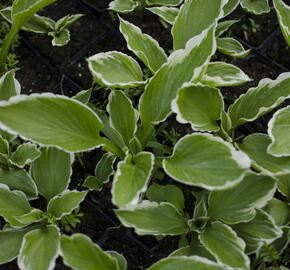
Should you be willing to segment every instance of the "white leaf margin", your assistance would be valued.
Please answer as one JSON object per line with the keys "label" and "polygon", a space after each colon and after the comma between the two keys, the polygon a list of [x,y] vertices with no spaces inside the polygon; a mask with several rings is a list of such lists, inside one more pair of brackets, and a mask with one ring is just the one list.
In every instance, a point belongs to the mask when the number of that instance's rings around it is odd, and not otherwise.
{"label": "white leaf margin", "polygon": [[[272,141],[269,145],[267,149],[267,152],[272,155],[276,157],[289,157],[290,155],[290,154],[279,154],[271,153],[271,147],[275,144],[276,140],[273,134],[272,130],[273,130],[276,118],[279,114],[285,112],[283,111],[289,110],[290,113],[290,106],[288,106],[286,107],[281,109],[274,113],[274,114],[268,123],[268,131],[269,137],[270,137]],[[290,97],[290,95],[285,98],[285,99]],[[290,73],[289,71],[289,75],[290,77]]]}
{"label": "white leaf margin", "polygon": [[[290,79],[290,72],[286,72],[281,74],[274,80],[268,78],[262,79],[256,87],[254,87],[250,88],[247,92],[241,95],[236,99],[234,103],[230,105],[230,106],[228,110],[229,117],[232,110],[233,109],[231,109],[238,100],[249,93],[254,91],[260,87],[265,86],[263,85],[269,84],[271,88],[274,87],[282,81],[288,78]],[[234,130],[237,126],[236,123],[239,123],[241,119],[243,121],[249,122],[253,121],[260,117],[261,114],[266,111],[274,109],[275,107],[286,99],[290,98],[290,95],[287,96],[283,96],[278,98],[274,104],[268,107],[260,107],[257,114],[251,118],[246,118],[242,117],[237,120],[239,121],[235,123],[232,127]]]}
{"label": "white leaf margin", "polygon": [[[24,264],[20,261],[19,256],[23,251],[25,243],[25,241],[26,237],[30,235],[32,233],[36,231],[40,231],[43,229],[34,229],[36,230],[32,230],[26,234],[25,235],[23,238],[21,246],[19,252],[17,263],[20,269],[23,270],[29,270],[32,268],[26,268]],[[60,251],[60,240],[59,240],[57,245],[57,249],[55,254],[50,263],[50,264],[46,270],[53,270],[55,265],[56,260],[59,255]],[[49,225],[46,227],[51,227],[56,229],[58,233],[59,239],[60,237],[60,231],[58,227],[54,225]]]}
{"label": "white leaf margin", "polygon": [[[50,93],[44,93],[42,94],[20,95],[10,98],[9,101],[0,101],[0,107],[4,107],[7,105],[16,104],[27,100],[27,98],[34,98],[43,97],[54,98],[58,98],[66,100],[71,100],[69,101],[74,102],[80,105],[94,115],[103,127],[103,123],[102,121],[96,113],[90,108],[76,99],[73,99],[63,95],[57,95]],[[38,145],[42,147],[54,147],[71,154],[83,152],[92,150],[96,148],[102,147],[106,143],[99,144],[90,148],[85,149],[76,151],[70,151],[62,148],[54,144],[43,144],[30,139],[16,132],[8,127],[2,123],[0,118],[0,129],[1,129],[21,138],[26,141],[29,141]],[[100,137],[99,135],[100,139],[102,139],[101,135]]]}
{"label": "white leaf margin", "polygon": [[[200,83],[192,84],[194,83],[190,83],[186,82],[188,83],[184,83],[178,91],[176,98],[172,101],[171,106],[172,111],[176,114],[176,119],[179,123],[184,124],[190,123],[191,127],[194,131],[201,131],[199,127],[200,127],[200,125],[196,125],[193,123],[189,121],[184,119],[182,113],[181,113],[178,105],[177,102],[179,98],[179,93],[183,88],[192,87],[190,86],[197,87],[207,87],[217,89],[222,102],[222,110],[224,109],[224,100],[220,90],[214,87],[204,85]],[[211,131],[209,132],[217,132],[221,129],[219,127],[217,130]],[[222,111],[221,111],[220,116],[220,120],[221,118]]]}
{"label": "white leaf margin", "polygon": [[[89,69],[93,75],[94,76],[106,86],[108,87],[121,88],[127,88],[141,86],[145,84],[146,84],[147,80],[145,81],[131,81],[127,83],[113,83],[109,82],[105,79],[101,73],[97,72],[95,72],[91,62],[95,61],[99,63],[99,58],[107,58],[115,54],[121,55],[126,57],[130,59],[131,62],[135,64],[138,69],[138,70],[143,77],[143,73],[142,70],[137,61],[130,56],[121,52],[117,51],[107,51],[109,52],[104,52],[98,53],[88,58],[87,59]],[[100,62],[101,63],[102,59]]]}
{"label": "white leaf margin", "polygon": [[125,39],[127,44],[128,49],[135,53],[136,52],[137,57],[142,61],[138,54],[142,55],[146,60],[147,63],[144,63],[153,73],[153,74],[158,70],[154,71],[154,70],[150,64],[150,62],[147,57],[146,54],[142,53],[144,52],[139,50],[135,50],[130,46],[129,42],[129,38],[122,30],[121,22],[127,25],[133,29],[139,34],[144,36],[150,40],[156,46],[166,59],[167,61],[167,55],[157,41],[147,34],[142,32],[140,28],[133,24],[123,19],[119,16],[118,17],[120,21],[119,30],[121,32]]}
{"label": "white leaf margin", "polygon": [[[149,172],[142,188],[138,191],[137,192],[136,196],[128,203],[125,205],[121,207],[124,208],[129,208],[137,205],[139,201],[140,194],[146,191],[151,177],[152,172],[154,168],[155,157],[154,156],[151,152],[143,151],[141,152],[140,152],[134,157],[144,155],[144,153],[149,154],[149,155],[151,159],[151,168]],[[120,169],[122,165],[127,163],[127,161],[130,157],[130,155],[128,155],[128,150],[126,156],[125,160],[119,162],[113,180],[111,191],[112,196],[112,200],[113,204],[118,205],[116,202],[115,197],[116,184],[118,181],[120,176],[122,176],[121,169]]]}
{"label": "white leaf margin", "polygon": [[179,145],[180,144],[189,137],[195,136],[202,135],[209,138],[211,140],[227,146],[231,153],[232,158],[235,162],[240,168],[246,170],[238,178],[233,181],[228,181],[223,185],[218,187],[214,186],[210,186],[202,183],[194,183],[194,186],[198,186],[206,189],[211,191],[212,190],[222,190],[234,186],[238,183],[241,182],[246,175],[249,171],[247,170],[246,169],[249,169],[251,165],[251,161],[249,157],[243,152],[236,150],[233,146],[233,145],[225,141],[222,138],[218,137],[214,137],[213,135],[206,133],[202,133],[198,132],[196,133],[188,134],[183,137],[175,144],[173,152],[171,156],[167,157],[162,160],[162,167],[165,172],[172,178],[176,180],[176,181],[185,184],[183,183],[193,186],[192,182],[181,181],[177,179],[167,171],[165,163],[166,159],[170,158],[174,156],[175,152]]}

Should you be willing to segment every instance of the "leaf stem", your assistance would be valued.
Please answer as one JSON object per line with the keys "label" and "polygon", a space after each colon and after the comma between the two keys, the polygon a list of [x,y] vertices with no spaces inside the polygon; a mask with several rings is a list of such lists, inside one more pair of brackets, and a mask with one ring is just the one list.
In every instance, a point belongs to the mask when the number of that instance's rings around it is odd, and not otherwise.
{"label": "leaf stem", "polygon": [[106,138],[102,137],[102,138],[104,145],[102,147],[103,150],[106,151],[110,152],[114,154],[119,157],[119,158],[124,159],[125,155],[123,151],[117,146],[111,142],[111,141]]}
{"label": "leaf stem", "polygon": [[18,32],[19,30],[19,28],[13,24],[12,25],[12,26],[9,33],[7,35],[2,46],[0,53],[0,75],[2,75],[5,71],[5,64],[9,50],[11,46],[11,44],[14,38]]}
{"label": "leaf stem", "polygon": [[143,147],[144,149],[148,143],[148,142],[153,135],[155,130],[153,125],[148,123],[143,125],[142,126],[142,132],[139,139]]}

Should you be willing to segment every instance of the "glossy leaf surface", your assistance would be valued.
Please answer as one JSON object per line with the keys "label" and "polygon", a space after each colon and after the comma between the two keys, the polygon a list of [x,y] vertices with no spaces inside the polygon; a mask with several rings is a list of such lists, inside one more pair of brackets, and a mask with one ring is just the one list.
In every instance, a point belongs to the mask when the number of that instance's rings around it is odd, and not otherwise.
{"label": "glossy leaf surface", "polygon": [[273,3],[273,4],[275,8],[280,25],[281,30],[288,45],[289,47],[290,45],[290,9],[289,5],[285,5],[287,4],[281,0],[274,0]]}
{"label": "glossy leaf surface", "polygon": [[103,85],[110,87],[121,88],[125,88],[136,87],[144,84],[142,71],[139,65],[133,58],[122,53],[114,51],[109,52],[96,54],[87,59],[90,71],[96,82]]}
{"label": "glossy leaf surface", "polygon": [[254,166],[260,170],[265,171],[268,173],[273,174],[279,175],[284,174],[290,174],[290,157],[276,157],[267,153],[267,149],[272,140],[265,134],[256,133],[246,137],[240,145],[239,143],[239,148],[249,156],[253,162]]}
{"label": "glossy leaf surface", "polygon": [[159,46],[158,42],[148,35],[143,33],[140,28],[126,21],[119,17],[120,21],[120,30],[127,42],[128,49],[130,49],[154,74],[167,60],[167,57],[163,49]]}
{"label": "glossy leaf surface", "polygon": [[214,63],[209,63],[209,64],[205,73],[202,78],[201,82],[204,84],[214,87],[225,86],[233,86],[242,84],[247,82],[251,80],[242,70],[233,65],[222,62],[212,62]]}
{"label": "glossy leaf surface", "polygon": [[59,239],[60,235],[58,230],[54,225],[50,225],[41,229],[37,229],[30,232],[25,235],[22,244],[18,258],[18,264],[21,269],[30,270],[50,270],[54,269],[55,260],[58,255],[59,245]]}
{"label": "glossy leaf surface", "polygon": [[234,39],[229,37],[226,37],[222,38],[218,38],[217,41],[217,48],[220,52],[233,57],[241,58],[245,58],[250,52],[250,50],[245,50],[241,43]]}
{"label": "glossy leaf surface", "polygon": [[20,28],[36,13],[43,8],[55,2],[55,0],[30,0],[26,1],[20,0],[16,0],[13,2],[12,9],[12,13],[13,23],[19,28]]}
{"label": "glossy leaf surface", "polygon": [[[223,1],[221,0],[210,1],[198,0],[185,0],[176,18],[172,29],[172,33],[174,46],[174,50],[185,49],[187,41],[196,36],[201,34],[205,29],[209,29],[213,24],[216,24],[218,18],[222,16],[222,10]],[[196,23],[192,23],[193,18]]]}
{"label": "glossy leaf surface", "polygon": [[29,174],[24,170],[20,169],[16,169],[10,168],[11,169],[7,170],[0,169],[0,183],[5,184],[12,190],[19,190],[23,192],[24,192],[29,199],[34,198],[36,198],[38,194],[37,188],[33,180]]}
{"label": "glossy leaf surface", "polygon": [[91,149],[102,145],[103,141],[99,135],[102,125],[100,120],[93,111],[79,102],[63,96],[59,96],[51,94],[35,94],[28,96],[19,96],[11,99],[7,102],[0,102],[0,121],[3,128],[7,129],[19,134],[23,137],[41,144],[49,146],[56,146],[68,151],[76,152]]}
{"label": "glossy leaf surface", "polygon": [[171,102],[176,97],[178,89],[181,87],[184,82],[194,81],[198,79],[201,75],[204,65],[207,64],[215,50],[215,46],[214,29],[205,30],[205,31],[197,37],[191,39],[187,44],[185,49],[176,51],[169,56],[167,63],[162,66],[150,81],[146,87],[145,92],[142,96],[139,104],[142,123],[145,125],[152,123],[152,122],[156,124],[166,119],[171,112]]}
{"label": "glossy leaf surface", "polygon": [[202,270],[224,270],[223,266],[221,266],[207,259],[197,256],[190,256],[188,257],[182,256],[178,257],[171,257],[163,259],[159,261],[149,268],[146,270],[178,270],[176,269],[189,270],[195,269]]}
{"label": "glossy leaf surface", "polygon": [[66,190],[62,195],[56,196],[49,201],[47,208],[47,212],[51,214],[58,219],[62,218],[63,216],[68,215],[75,209],[79,206],[79,205],[84,199],[87,193],[86,191],[79,192],[75,190],[71,191],[70,190]]}
{"label": "glossy leaf surface", "polygon": [[148,152],[141,152],[133,157],[129,154],[126,156],[125,160],[118,163],[118,167],[114,177],[112,189],[112,199],[113,203],[120,207],[124,206],[128,204],[137,204],[141,193],[146,191],[148,183],[153,167],[154,161],[154,157],[152,153]]}
{"label": "glossy leaf surface", "polygon": [[230,117],[232,121],[233,129],[247,122],[254,121],[259,117],[265,114],[282,103],[286,98],[290,96],[290,73],[282,73],[276,80],[264,79],[260,81],[257,87],[251,88],[244,94],[243,94],[230,106],[228,111]]}
{"label": "glossy leaf surface", "polygon": [[107,109],[110,115],[110,123],[113,128],[121,135],[126,145],[129,146],[129,142],[133,137],[137,129],[138,113],[134,108],[130,99],[121,91],[113,90],[110,94]]}
{"label": "glossy leaf surface", "polygon": [[269,5],[268,0],[254,0],[256,1],[250,0],[241,0],[241,7],[247,12],[251,13],[255,15],[259,15],[261,14],[270,12],[270,8]]}
{"label": "glossy leaf surface", "polygon": [[[268,125],[268,133],[272,141],[270,145],[268,147],[268,152],[273,155],[280,157],[281,156],[290,156],[290,136],[289,138],[290,130],[290,106],[288,106],[282,109],[281,109],[274,114],[272,118],[269,122]],[[290,89],[289,87],[288,90]]]}
{"label": "glossy leaf surface", "polygon": [[172,25],[173,24],[178,14],[179,10],[178,8],[171,7],[167,7],[165,6],[163,7],[157,7],[147,8],[147,10],[148,10],[155,14],[159,16],[167,22]]}
{"label": "glossy leaf surface", "polygon": [[184,198],[182,190],[177,187],[178,186],[172,185],[161,185],[154,183],[147,189],[146,196],[150,201],[161,202],[167,202],[171,203],[177,207],[180,211],[182,211],[184,207]]}
{"label": "glossy leaf surface", "polygon": [[233,187],[225,190],[211,192],[208,203],[209,204],[208,215],[212,218],[219,219],[229,224],[233,224],[245,221],[252,219],[255,215],[255,207],[262,207],[266,204],[269,199],[271,199],[275,191],[275,180],[269,176],[259,175],[253,173],[249,173],[242,181]]}
{"label": "glossy leaf surface", "polygon": [[18,216],[19,216],[30,212],[31,208],[29,204],[27,199],[23,193],[19,191],[10,191],[8,187],[6,185],[0,184],[0,215],[8,222],[13,226],[21,226],[18,221],[13,217]]}
{"label": "glossy leaf surface", "polygon": [[10,161],[15,165],[18,167],[22,168],[26,165],[30,163],[40,156],[40,152],[36,147],[36,145],[29,143],[24,143],[20,145],[19,145],[16,150],[11,156]]}
{"label": "glossy leaf surface", "polygon": [[82,234],[75,234],[69,237],[65,235],[61,235],[61,254],[64,260],[65,264],[76,269],[93,270],[119,270],[116,260],[112,257],[104,252],[98,245],[93,243],[88,237]]}
{"label": "glossy leaf surface", "polygon": [[15,77],[15,72],[12,70],[8,72],[1,76],[0,81],[0,100],[7,100],[12,97],[20,94],[21,88],[20,84],[19,83]]}
{"label": "glossy leaf surface", "polygon": [[46,198],[47,202],[52,198],[57,195],[63,192],[67,188],[72,171],[71,167],[72,159],[71,155],[63,151],[56,148],[42,148],[42,153],[40,157],[32,163],[30,169],[31,175],[35,182],[37,186],[40,193]]}
{"label": "glossy leaf surface", "polygon": [[208,250],[217,260],[219,262],[227,265],[231,267],[242,268],[249,268],[250,261],[248,257],[244,253],[245,248],[245,244],[243,240],[239,238],[235,232],[228,226],[218,221],[212,222],[210,226],[206,228],[205,232],[200,234],[200,239],[202,243]]}
{"label": "glossy leaf surface", "polygon": [[198,186],[208,189],[220,189],[228,187],[241,181],[250,165],[250,161],[246,155],[235,150],[231,145],[214,136],[207,134],[195,133],[184,137],[175,145],[172,156],[163,160],[163,167],[168,175],[180,182],[191,185]]}
{"label": "glossy leaf surface", "polygon": [[184,84],[182,88],[179,90],[177,98],[173,101],[172,106],[172,110],[177,114],[176,118],[178,122],[183,123],[190,123],[192,128],[192,129],[200,131],[209,131],[215,132],[219,130],[219,126],[217,122],[221,117],[221,113],[224,107],[222,95],[218,89],[203,85],[199,84],[194,85],[192,84]]}
{"label": "glossy leaf surface", "polygon": [[177,235],[187,233],[189,229],[187,223],[187,219],[183,217],[179,211],[172,204],[168,203],[161,203],[159,204],[155,202],[144,201],[140,204],[138,204],[129,208],[114,210],[120,220],[124,226],[130,227],[134,227],[137,234],[144,235],[150,234],[151,235]]}
{"label": "glossy leaf surface", "polygon": [[246,243],[246,253],[252,253],[262,246],[264,242],[270,243],[277,238],[282,235],[282,230],[275,224],[273,219],[263,211],[258,209],[256,215],[253,219],[248,222],[242,222],[231,227],[237,232],[237,233]]}

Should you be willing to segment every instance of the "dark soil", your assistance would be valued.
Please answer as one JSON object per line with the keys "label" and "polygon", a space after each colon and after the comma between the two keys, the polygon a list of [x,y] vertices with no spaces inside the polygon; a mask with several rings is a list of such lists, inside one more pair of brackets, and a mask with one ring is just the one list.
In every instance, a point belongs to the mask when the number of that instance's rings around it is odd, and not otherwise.
{"label": "dark soil", "polygon": [[[133,56],[128,50],[124,39],[118,30],[117,16],[105,10],[111,0],[84,0],[80,1],[62,0],[46,8],[41,14],[56,19],[69,14],[82,13],[87,15],[71,26],[71,41],[67,46],[59,48],[52,47],[50,38],[44,35],[29,33],[22,33],[22,44],[16,50],[20,69],[16,75],[22,86],[22,93],[28,94],[38,92],[52,92],[69,96],[74,96],[79,90],[91,88],[92,84],[92,78],[87,66],[86,58],[97,53],[114,50],[121,51]],[[115,206],[111,202],[110,183],[100,192],[90,192],[81,206],[81,211],[84,215],[82,222],[72,231],[83,233],[99,244],[106,250],[116,250],[125,256],[128,262],[128,270],[145,269],[161,258],[165,257],[177,248],[179,237],[167,237],[157,242],[156,237],[149,236],[143,237],[135,235],[130,229],[122,227],[114,213]],[[235,59],[219,54],[213,59],[229,62],[239,67],[253,80],[241,86],[222,88],[226,109],[239,96],[244,93],[251,87],[255,87],[262,78],[270,78],[274,79],[282,72],[290,69],[289,49],[279,30],[270,44],[263,43],[278,27],[276,15],[273,10],[268,15],[253,16],[246,13],[240,8],[226,19],[240,19],[240,23],[231,28],[231,32],[250,46],[254,47],[253,52],[247,59]],[[143,31],[156,39],[167,53],[172,47],[169,25],[167,29],[159,20],[157,16],[146,10],[143,15],[122,15],[122,17],[140,27]],[[82,155],[83,166],[76,158],[73,168],[73,172],[70,189],[79,189],[87,176],[94,174],[94,169],[103,152],[98,149]],[[244,128],[240,133],[266,132],[269,116],[265,116]],[[179,136],[192,132],[189,126],[177,124],[173,114],[169,119],[167,128],[168,132],[174,127]],[[106,90],[101,88],[93,94],[93,102],[103,107],[105,102]],[[0,269],[7,270],[17,269],[16,262],[1,265]],[[55,269],[70,269],[62,265],[61,259],[58,259]],[[255,33],[249,19],[253,19],[257,27]],[[187,210],[192,211],[193,203],[187,201]],[[173,142],[164,142],[171,148]],[[159,135],[159,139],[164,140],[163,136]],[[185,191],[185,186],[179,185]],[[274,64],[279,63],[281,67]],[[240,28],[240,24],[245,26]],[[168,181],[167,177],[164,181]]]}

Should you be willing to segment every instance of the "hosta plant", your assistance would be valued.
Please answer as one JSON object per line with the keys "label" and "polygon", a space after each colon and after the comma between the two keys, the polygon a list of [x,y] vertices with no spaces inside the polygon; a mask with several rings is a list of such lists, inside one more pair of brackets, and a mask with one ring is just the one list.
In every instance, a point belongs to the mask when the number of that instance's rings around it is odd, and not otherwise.
{"label": "hosta plant", "polygon": [[[267,265],[269,246],[273,246],[279,254],[283,253],[289,241],[289,178],[290,140],[287,132],[290,125],[289,107],[277,110],[269,123],[268,134],[253,134],[246,137],[236,136],[239,126],[255,120],[276,108],[290,96],[290,73],[284,73],[274,80],[265,79],[242,95],[226,110],[221,92],[218,87],[239,85],[250,80],[243,71],[232,65],[222,62],[212,62],[211,59],[217,49],[226,48],[218,36],[227,28],[219,22],[224,17],[224,10],[230,2],[222,1],[201,5],[199,1],[187,0],[181,8],[173,24],[172,31],[174,48],[169,57],[155,40],[130,23],[120,18],[120,28],[129,48],[152,73],[145,81],[143,72],[137,60],[123,53],[112,51],[95,55],[87,59],[94,81],[110,89],[107,111],[93,110],[87,105],[87,91],[73,98],[50,94],[34,94],[30,96],[17,96],[0,103],[0,116],[1,128],[48,149],[61,149],[69,153],[88,151],[101,146],[105,153],[96,166],[95,175],[87,178],[84,185],[90,189],[100,190],[113,174],[112,194],[113,203],[118,207],[116,214],[125,226],[134,227],[137,234],[164,235],[182,235],[186,245],[167,258],[158,262],[149,269],[175,269],[178,264],[190,269],[194,267],[201,269],[249,268],[253,265],[259,266]],[[188,134],[179,139],[168,157],[158,141],[158,127],[174,112],[179,123],[191,125],[192,130]],[[49,203],[45,214],[50,213],[49,204],[64,194],[65,185],[55,191],[47,186],[51,181],[36,180],[35,165],[48,163],[46,154],[32,162],[30,172],[40,193]],[[193,211],[185,210],[183,194],[176,186],[160,186],[155,183],[156,172],[162,168],[165,177],[195,189],[194,198],[189,203],[195,207]],[[137,107],[125,92],[133,87],[142,91]],[[201,23],[192,25],[192,18],[199,3],[200,14],[207,13],[206,17],[198,17]],[[18,222],[33,214],[29,212],[12,217]],[[236,49],[235,55],[246,54],[244,49]],[[274,193],[278,190],[285,197],[274,198]],[[250,261],[249,255],[256,256],[257,261]],[[51,218],[48,226],[55,224]],[[58,181],[52,181],[57,186]]]}
{"label": "hosta plant", "polygon": [[79,19],[82,15],[79,14],[70,16],[66,16],[62,18],[56,22],[46,17],[42,17],[37,15],[36,13],[45,7],[56,1],[54,0],[35,0],[31,1],[15,0],[12,5],[12,7],[9,7],[0,11],[1,16],[11,23],[11,28],[4,41],[1,48],[0,53],[0,75],[3,75],[5,72],[5,66],[7,57],[9,50],[14,38],[21,29],[38,33],[49,33],[47,34],[53,37],[52,45],[56,46],[61,46],[66,45],[70,38],[69,33],[67,28],[74,22]]}
{"label": "hosta plant", "polygon": [[[39,192],[46,199],[46,209],[38,209],[31,206],[25,194],[21,191],[11,191],[7,185],[0,184],[0,214],[7,222],[4,227],[0,232],[0,236],[1,242],[0,247],[1,251],[0,260],[2,264],[10,261],[17,257],[17,262],[20,269],[31,270],[31,269],[44,270],[54,268],[56,258],[60,255],[63,257],[64,263],[76,269],[115,269],[117,270],[126,269],[126,261],[122,256],[114,252],[104,252],[87,237],[81,234],[75,234],[70,237],[65,235],[65,230],[69,230],[69,226],[75,226],[79,219],[72,220],[72,213],[84,199],[87,193],[86,191],[67,190],[71,174],[71,166],[73,159],[72,155],[56,148],[42,148],[40,157],[32,163],[30,173],[37,187]],[[67,221],[69,215],[71,222]]]}
{"label": "hosta plant", "polygon": [[[70,33],[68,29],[72,24],[83,16],[82,14],[68,15],[60,19],[56,22],[49,18],[44,16],[40,16],[35,13],[21,28],[21,30],[37,33],[43,34],[47,34],[52,37],[52,46],[64,46],[69,42],[70,38]],[[12,24],[12,18],[11,20],[12,12],[12,7],[7,7],[7,8],[0,10],[0,15],[7,21]]]}

